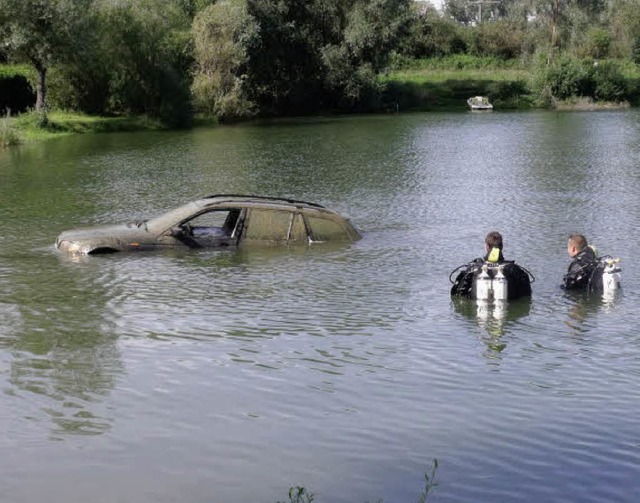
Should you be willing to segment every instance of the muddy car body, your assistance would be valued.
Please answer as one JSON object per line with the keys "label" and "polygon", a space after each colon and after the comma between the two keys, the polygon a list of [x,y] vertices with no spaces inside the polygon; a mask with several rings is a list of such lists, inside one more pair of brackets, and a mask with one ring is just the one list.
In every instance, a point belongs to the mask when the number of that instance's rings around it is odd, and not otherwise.
{"label": "muddy car body", "polygon": [[56,241],[56,249],[73,254],[94,254],[124,251],[156,250],[170,248],[212,248],[235,247],[254,244],[268,245],[305,244],[327,241],[354,241],[360,239],[361,235],[348,219],[318,204],[288,199],[240,195],[213,195],[189,203],[147,220],[141,220],[120,224],[80,228],[61,232]]}

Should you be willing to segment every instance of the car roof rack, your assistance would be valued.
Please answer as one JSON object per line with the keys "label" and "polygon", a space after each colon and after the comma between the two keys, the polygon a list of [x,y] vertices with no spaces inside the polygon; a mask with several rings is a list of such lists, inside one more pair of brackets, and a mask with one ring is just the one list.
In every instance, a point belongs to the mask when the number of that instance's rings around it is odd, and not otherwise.
{"label": "car roof rack", "polygon": [[315,203],[304,201],[287,198],[267,196],[263,196],[243,194],[213,194],[205,197],[206,199],[213,198],[223,198],[227,197],[232,198],[241,198],[262,200],[271,201],[277,202],[277,201],[290,203],[291,204],[302,204],[314,207],[321,208],[325,208],[322,205]]}

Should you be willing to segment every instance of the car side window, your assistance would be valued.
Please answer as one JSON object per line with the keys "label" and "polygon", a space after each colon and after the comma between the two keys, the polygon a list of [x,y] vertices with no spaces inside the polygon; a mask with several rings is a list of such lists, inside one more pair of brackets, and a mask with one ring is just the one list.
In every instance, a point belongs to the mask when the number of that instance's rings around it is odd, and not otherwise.
{"label": "car side window", "polygon": [[340,224],[332,220],[318,217],[306,217],[310,228],[311,239],[314,241],[322,241],[348,239],[348,235]]}
{"label": "car side window", "polygon": [[199,215],[186,223],[196,232],[202,233],[213,232],[233,237],[235,233],[241,211],[240,209],[216,209]]}
{"label": "car side window", "polygon": [[258,240],[280,242],[287,241],[291,224],[293,214],[288,211],[254,209],[250,209],[245,237],[248,240]]}

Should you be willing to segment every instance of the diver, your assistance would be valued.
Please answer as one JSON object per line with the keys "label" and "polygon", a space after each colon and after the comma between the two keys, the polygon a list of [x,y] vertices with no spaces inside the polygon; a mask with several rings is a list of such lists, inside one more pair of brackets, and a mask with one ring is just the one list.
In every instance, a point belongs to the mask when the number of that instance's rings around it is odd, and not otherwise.
{"label": "diver", "polygon": [[[512,300],[531,295],[531,283],[535,280],[532,274],[528,271],[514,262],[505,260],[502,252],[503,248],[503,237],[498,231],[491,231],[485,238],[485,257],[477,258],[466,264],[455,269],[450,275],[450,280],[453,284],[451,291],[451,296],[459,296],[481,300]],[[451,279],[454,273],[460,270],[455,280]]]}
{"label": "diver", "polygon": [[620,288],[620,274],[621,270],[617,264],[619,260],[609,256],[598,257],[597,251],[594,246],[589,245],[585,236],[581,234],[571,234],[568,239],[567,246],[567,253],[573,259],[568,268],[567,272],[564,276],[561,288],[568,290],[577,290],[589,292],[600,291],[612,291]]}

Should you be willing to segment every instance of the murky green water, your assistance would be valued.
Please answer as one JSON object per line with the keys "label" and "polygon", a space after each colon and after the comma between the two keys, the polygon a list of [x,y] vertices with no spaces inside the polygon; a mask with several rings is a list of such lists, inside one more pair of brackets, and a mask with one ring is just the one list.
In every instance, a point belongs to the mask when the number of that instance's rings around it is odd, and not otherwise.
{"label": "murky green water", "polygon": [[[319,503],[418,502],[425,474],[438,459],[437,487],[428,499],[443,502],[635,502],[640,492],[640,266],[640,114],[636,111],[594,113],[432,114],[306,120],[171,133],[83,136],[0,152],[0,429],[0,500],[10,502],[274,502],[287,500],[290,485],[307,486]],[[354,245],[291,250],[211,251],[112,255],[73,260],[55,253],[52,245],[59,231],[85,224],[116,222],[149,216],[192,199],[215,192],[258,193],[315,201],[347,214],[366,234]],[[474,304],[451,302],[448,275],[455,267],[483,253],[484,233],[495,228],[504,233],[507,255],[536,275],[531,302],[512,303],[506,313],[478,313]],[[566,235],[583,231],[602,252],[622,257],[624,290],[613,302],[564,295],[557,286],[567,266]]]}

